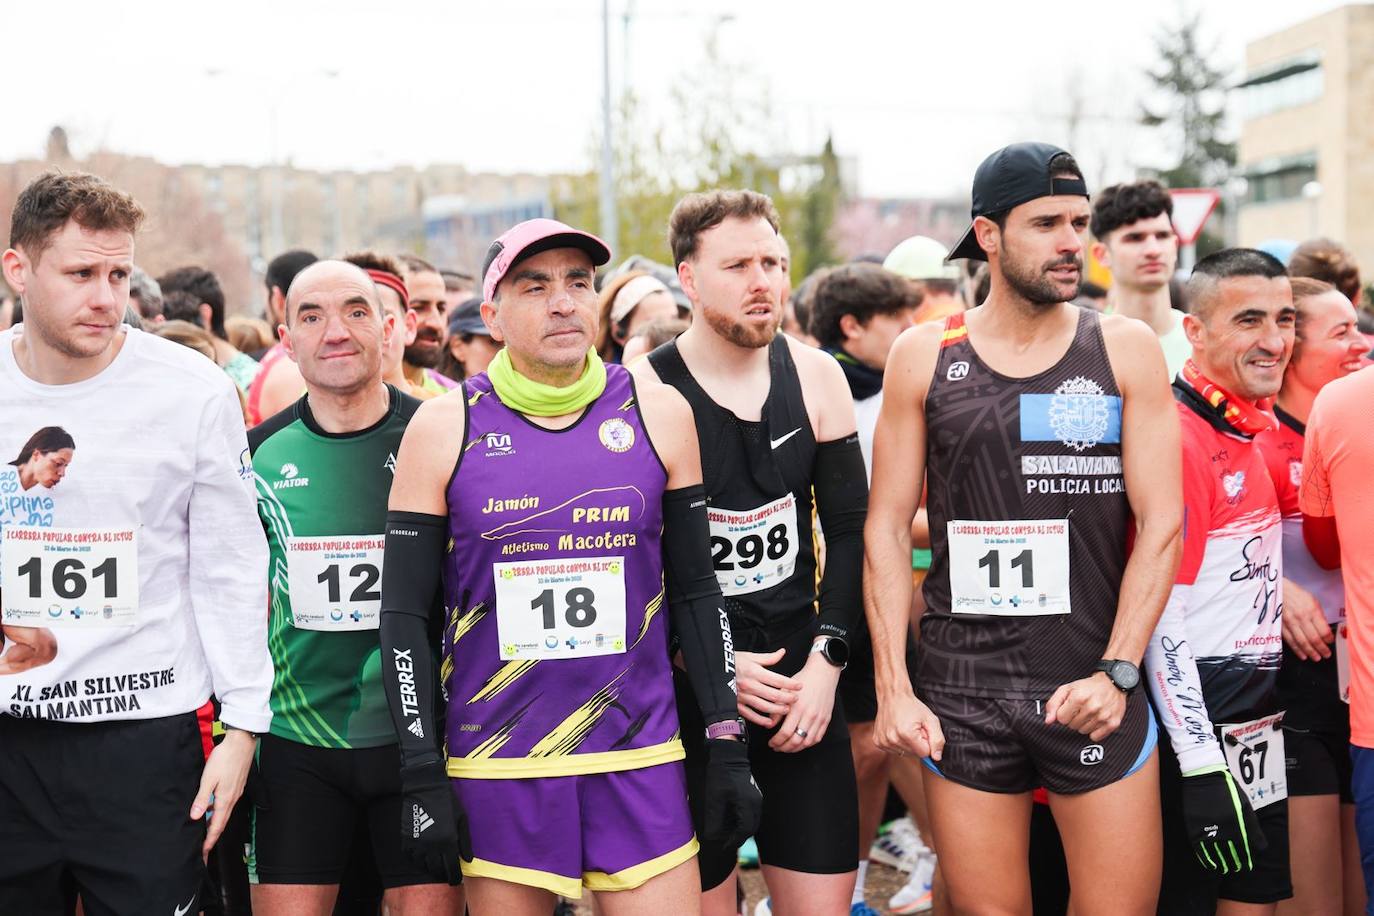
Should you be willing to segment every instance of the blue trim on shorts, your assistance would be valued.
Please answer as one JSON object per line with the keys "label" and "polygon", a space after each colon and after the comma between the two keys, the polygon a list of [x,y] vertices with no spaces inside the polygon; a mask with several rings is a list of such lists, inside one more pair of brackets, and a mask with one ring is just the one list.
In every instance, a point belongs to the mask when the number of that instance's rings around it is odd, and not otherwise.
{"label": "blue trim on shorts", "polygon": [[939,768],[932,759],[930,756],[921,758],[921,762],[932,772],[942,778],[946,778]]}
{"label": "blue trim on shorts", "polygon": [[1129,777],[1142,768],[1157,745],[1158,739],[1158,729],[1153,709],[1147,709],[1148,727],[1147,735],[1137,758],[1122,778]]}

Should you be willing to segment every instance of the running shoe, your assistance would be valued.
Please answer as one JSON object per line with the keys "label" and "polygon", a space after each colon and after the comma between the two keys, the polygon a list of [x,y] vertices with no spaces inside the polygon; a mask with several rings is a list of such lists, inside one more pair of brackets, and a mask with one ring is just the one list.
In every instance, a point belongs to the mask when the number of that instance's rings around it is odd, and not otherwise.
{"label": "running shoe", "polygon": [[751,837],[740,846],[738,853],[738,863],[741,868],[752,869],[759,867],[759,855],[755,839]]}
{"label": "running shoe", "polygon": [[772,916],[771,902],[771,898],[765,897],[757,904],[753,912],[753,916]]}
{"label": "running shoe", "polygon": [[907,872],[912,871],[920,854],[926,849],[910,817],[903,817],[891,822],[887,827],[874,841],[870,848],[869,860]]}
{"label": "running shoe", "polygon": [[896,916],[905,916],[929,912],[933,907],[932,881],[936,863],[935,854],[927,850],[919,855],[908,881],[889,901],[889,911]]}

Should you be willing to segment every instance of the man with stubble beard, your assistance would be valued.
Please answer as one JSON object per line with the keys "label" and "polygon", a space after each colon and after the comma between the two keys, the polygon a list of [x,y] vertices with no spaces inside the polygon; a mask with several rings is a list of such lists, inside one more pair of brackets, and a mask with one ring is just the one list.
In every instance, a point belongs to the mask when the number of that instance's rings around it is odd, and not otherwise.
{"label": "man with stubble beard", "polygon": [[[1069,153],[1044,143],[1018,143],[993,153],[977,168],[972,191],[973,224],[949,257],[988,260],[992,289],[983,306],[904,332],[887,358],[883,406],[874,436],[873,493],[866,535],[864,586],[880,699],[874,739],[887,750],[926,757],[925,787],[936,845],[953,908],[959,912],[1030,912],[1028,859],[1033,790],[1043,786],[1063,839],[1076,914],[1153,914],[1159,888],[1161,831],[1155,720],[1139,687],[1139,666],[1164,604],[1177,561],[1181,512],[1179,428],[1158,339],[1143,323],[1076,308],[1090,211],[1083,174]],[[905,662],[910,597],[910,525],[926,486],[932,549],[913,692]]]}
{"label": "man with stubble beard", "polygon": [[416,330],[414,340],[404,348],[404,370],[406,378],[412,387],[433,396],[445,393],[459,384],[436,370],[442,358],[447,340],[447,302],[444,280],[438,269],[428,262],[413,255],[403,254],[397,257],[403,271],[403,279],[409,294],[408,309],[415,317]]}
{"label": "man with stubble beard", "polygon": [[[848,657],[847,640],[860,612],[863,523],[868,494],[852,403],[841,367],[826,354],[779,334],[787,284],[776,210],[768,197],[748,190],[687,195],[670,217],[670,241],[682,286],[699,318],[680,337],[654,351],[631,371],[674,386],[692,406],[699,439],[715,569],[735,641],[740,715],[748,722],[750,764],[765,801],[762,822],[756,837],[766,883],[778,913],[825,914],[848,911],[857,865],[857,795],[847,727],[835,691]],[[703,914],[735,914],[735,848],[702,846]],[[694,818],[701,823],[707,757],[684,676],[679,675],[679,708]],[[818,595],[811,535],[813,497],[826,536],[827,560]]]}

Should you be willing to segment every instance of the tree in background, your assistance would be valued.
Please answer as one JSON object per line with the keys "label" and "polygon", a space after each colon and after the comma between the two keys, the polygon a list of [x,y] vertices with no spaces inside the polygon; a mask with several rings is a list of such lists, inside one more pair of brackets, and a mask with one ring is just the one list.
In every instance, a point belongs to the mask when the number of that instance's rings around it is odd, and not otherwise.
{"label": "tree in background", "polygon": [[[792,251],[792,276],[798,280],[816,268],[835,261],[832,229],[843,195],[838,158],[829,139],[817,155],[772,155],[763,151],[777,144],[769,129],[777,123],[767,91],[742,62],[722,55],[713,35],[705,44],[705,59],[687,68],[671,95],[667,117],[655,117],[631,92],[622,95],[613,129],[620,250],[614,253],[617,263],[636,253],[668,265],[672,263],[667,243],[667,220],[676,201],[688,192],[717,188],[748,188],[770,195],[776,204]],[[574,225],[597,226],[600,220],[597,172],[570,176],[556,189],[556,216]],[[596,162],[600,135],[590,137],[589,158]]]}
{"label": "tree in background", "polygon": [[[1220,187],[1231,174],[1236,162],[1236,143],[1224,139],[1227,73],[1213,64],[1217,57],[1216,44],[1203,50],[1201,39],[1201,12],[1193,12],[1175,26],[1165,28],[1156,35],[1154,42],[1159,61],[1155,67],[1145,70],[1151,89],[1151,101],[1141,103],[1141,122],[1144,126],[1164,129],[1171,133],[1180,157],[1172,167],[1159,170],[1158,176],[1167,186],[1175,188]],[[1197,243],[1199,257],[1222,247],[1221,237],[1205,231]]]}

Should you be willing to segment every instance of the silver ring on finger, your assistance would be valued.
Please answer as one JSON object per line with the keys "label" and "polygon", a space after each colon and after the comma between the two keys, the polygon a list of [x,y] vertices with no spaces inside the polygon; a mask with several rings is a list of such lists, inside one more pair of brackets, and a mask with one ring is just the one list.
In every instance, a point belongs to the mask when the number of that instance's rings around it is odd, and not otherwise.
{"label": "silver ring on finger", "polygon": [[806,730],[799,726],[795,730],[795,734],[799,737],[804,739],[809,736]]}

